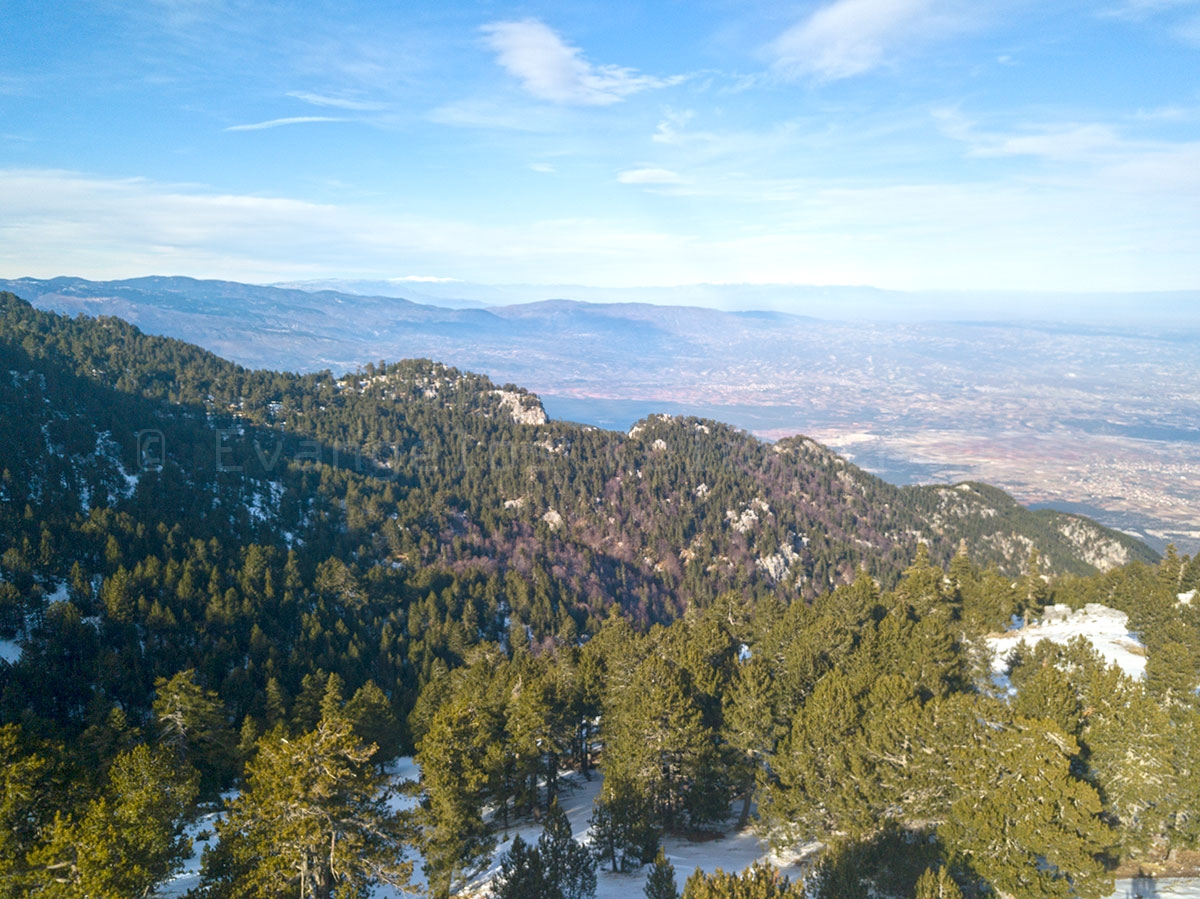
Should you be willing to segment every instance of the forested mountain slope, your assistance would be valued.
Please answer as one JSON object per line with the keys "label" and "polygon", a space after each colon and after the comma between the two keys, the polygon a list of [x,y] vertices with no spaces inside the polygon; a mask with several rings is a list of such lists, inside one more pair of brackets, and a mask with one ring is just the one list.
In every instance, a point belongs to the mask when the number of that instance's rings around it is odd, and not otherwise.
{"label": "forested mountain slope", "polygon": [[[651,416],[627,435],[545,420],[536,398],[515,387],[498,388],[483,378],[423,361],[383,365],[340,378],[247,370],[182,342],[147,336],[117,319],[71,319],[40,312],[9,294],[3,300],[4,473],[3,514],[12,576],[46,592],[71,579],[81,593],[152,556],[161,564],[185,561],[184,546],[217,538],[221,554],[235,556],[249,546],[308,577],[330,560],[377,585],[396,616],[417,596],[479,594],[477,633],[493,633],[508,616],[526,625],[536,639],[593,629],[612,601],[640,622],[667,619],[730,588],[811,597],[850,580],[858,567],[891,584],[922,541],[943,564],[963,542],[973,559],[1016,576],[1035,549],[1046,573],[1080,573],[1152,554],[1142,544],[1076,516],[1024,510],[1001,492],[979,485],[896,489],[801,437],[770,445],[716,422]],[[435,601],[423,614],[439,627],[462,616]],[[9,601],[8,628],[17,626],[26,599]]]}
{"label": "forested mountain slope", "polygon": [[[617,708],[636,668],[648,690],[679,676],[689,716],[703,715],[686,764],[700,764],[684,794],[656,798],[663,828],[719,819],[735,794],[749,795],[756,767],[821,679],[860,645],[895,669],[920,645],[952,670],[937,691],[970,692],[968,649],[956,629],[977,633],[1048,599],[1042,573],[1085,574],[1117,562],[1153,558],[1143,545],[1075,516],[1028,512],[991,487],[895,488],[801,437],[770,445],[717,422],[654,416],[624,434],[546,420],[536,396],[428,361],[373,365],[346,377],[247,370],[180,341],[146,336],[120,319],[61,318],[7,294],[0,300],[0,641],[0,763],[7,801],[0,814],[0,897],[70,867],[75,885],[88,875],[81,845],[114,814],[173,824],[197,795],[212,798],[244,769],[253,794],[281,788],[274,766],[307,766],[303,753],[340,753],[362,786],[368,753],[355,739],[377,744],[384,758],[417,744],[429,759],[479,749],[461,772],[485,771],[463,787],[428,784],[421,847],[447,891],[457,865],[489,840],[475,816],[489,796],[522,815],[537,803],[539,775],[570,755],[587,767],[589,730],[602,709],[612,728],[624,721]],[[787,686],[762,746],[738,743],[754,729],[722,730],[740,645],[753,647],[767,680]],[[217,895],[223,863],[238,871],[239,831],[228,831],[212,875]],[[646,744],[612,729],[604,738],[610,775],[626,763],[613,747]],[[1163,595],[1195,585],[1200,571],[1191,561],[1161,584]],[[773,808],[798,821],[797,792],[780,779]],[[161,880],[180,847],[171,842],[144,873],[146,884]],[[1195,644],[1189,629],[1163,643],[1182,660]],[[869,643],[894,603],[897,634]],[[1103,598],[1106,581],[1082,580],[1076,593]],[[822,600],[836,584],[855,614]],[[263,809],[248,802],[233,811],[253,822]],[[131,785],[162,781],[171,789],[138,793]],[[910,625],[927,617],[936,641]],[[861,682],[874,684],[876,669],[862,663]],[[1134,564],[1131,585],[1154,573]],[[120,884],[95,895],[134,895]],[[898,593],[881,605],[877,585]]]}

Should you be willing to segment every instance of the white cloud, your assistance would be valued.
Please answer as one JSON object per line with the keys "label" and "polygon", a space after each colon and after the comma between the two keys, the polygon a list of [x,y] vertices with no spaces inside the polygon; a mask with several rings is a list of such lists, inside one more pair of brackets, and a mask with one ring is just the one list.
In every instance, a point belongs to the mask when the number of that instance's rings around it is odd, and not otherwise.
{"label": "white cloud", "polygon": [[555,32],[540,21],[530,19],[521,21],[496,22],[483,28],[488,44],[497,54],[500,65],[519,80],[526,91],[540,99],[566,105],[610,105],[641,91],[678,83],[682,78],[663,79],[638,73],[635,69],[612,65],[595,65],[586,60],[579,49],[568,44]]}
{"label": "white cloud", "polygon": [[1103,17],[1133,22],[1147,22],[1155,19],[1166,24],[1170,34],[1176,39],[1190,45],[1200,47],[1200,15],[1196,14],[1200,6],[1200,0],[1125,0],[1116,5],[1105,9],[1099,14]]}
{"label": "white cloud", "polygon": [[[1200,205],[1200,141],[1180,142],[1130,138],[1110,124],[1050,123],[1009,133],[981,131],[955,111],[942,110],[935,114],[945,135],[964,144],[968,155],[977,158],[1029,157],[1033,165],[1043,161],[1054,165],[1050,168],[1035,168],[1024,177],[1048,185],[1069,186],[1099,196],[1124,195],[1138,210],[1152,208],[1154,203]],[[1173,120],[1177,110],[1158,111],[1158,116]],[[1188,229],[1200,221],[1194,214]],[[1144,114],[1133,117],[1135,121],[1148,117]]]}
{"label": "white cloud", "polygon": [[552,174],[558,172],[555,166],[551,164],[542,162],[529,164],[530,169],[536,172],[546,174]]}
{"label": "white cloud", "polygon": [[1198,109],[1175,105],[1138,110],[1134,117],[1139,120],[1154,122],[1186,122],[1196,117]]}
{"label": "white cloud", "polygon": [[0,169],[0,272],[12,277],[52,277],[66,273],[100,279],[164,273],[268,283],[305,278],[390,277],[397,271],[442,271],[468,281],[572,283],[585,272],[597,275],[597,284],[614,272],[651,274],[666,248],[688,243],[688,239],[632,220],[565,219],[508,221],[496,226],[364,206],[306,202],[290,198],[226,194],[195,185],[164,184],[138,178],[113,179],[63,171]]}
{"label": "white cloud", "polygon": [[330,107],[356,111],[379,111],[385,108],[384,104],[376,102],[343,97],[336,97],[300,91],[288,92],[288,96],[316,106]]}
{"label": "white cloud", "polygon": [[20,95],[26,92],[28,80],[22,77],[0,74],[0,96],[15,96]]}
{"label": "white cloud", "polygon": [[679,174],[673,171],[661,168],[651,167],[641,167],[620,172],[617,176],[618,183],[627,184],[678,184],[684,182]]}
{"label": "white cloud", "polygon": [[812,76],[827,80],[835,80],[865,73],[885,63],[893,54],[907,52],[917,45],[967,29],[973,24],[955,0],[833,0],[782,34],[770,47],[776,73],[789,78]]}
{"label": "white cloud", "polygon": [[[882,287],[1098,290],[1195,289],[1200,282],[1195,246],[1200,244],[1200,146],[1187,145],[1172,154],[1145,157],[1069,179],[995,183],[830,185],[817,179],[723,181],[691,196],[691,204],[729,212],[727,226],[714,236],[691,215],[672,223],[660,217],[532,219],[515,214],[501,225],[426,216],[385,208],[222,193],[193,185],[162,184],[142,179],[108,179],[63,171],[0,170],[0,271],[11,277],[73,275],[102,279],[161,273],[266,283],[307,278],[389,277],[398,272],[434,272],[480,283],[579,283],[608,286],[717,282],[871,284]],[[1153,178],[1160,193],[1150,197],[1145,186]],[[748,215],[736,212],[757,200]]]}
{"label": "white cloud", "polygon": [[1200,47],[1200,15],[1189,19],[1180,24],[1175,30],[1176,36],[1187,43],[1195,46]]}
{"label": "white cloud", "polygon": [[223,130],[232,132],[264,130],[289,125],[310,123],[333,122],[343,122],[351,120],[336,117],[314,116],[299,116],[274,119],[262,122],[229,126]]}

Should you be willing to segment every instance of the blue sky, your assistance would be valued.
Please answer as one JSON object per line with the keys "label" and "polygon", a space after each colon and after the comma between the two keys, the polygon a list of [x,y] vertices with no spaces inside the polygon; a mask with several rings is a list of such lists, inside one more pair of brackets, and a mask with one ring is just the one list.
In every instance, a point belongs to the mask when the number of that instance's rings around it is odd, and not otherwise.
{"label": "blue sky", "polygon": [[245,2],[234,0],[0,0],[0,276],[112,278],[171,273],[255,281],[315,278],[448,278],[479,282],[620,286],[731,283],[846,284],[909,290],[1168,290],[1200,288],[1200,0],[896,0],[616,2]]}

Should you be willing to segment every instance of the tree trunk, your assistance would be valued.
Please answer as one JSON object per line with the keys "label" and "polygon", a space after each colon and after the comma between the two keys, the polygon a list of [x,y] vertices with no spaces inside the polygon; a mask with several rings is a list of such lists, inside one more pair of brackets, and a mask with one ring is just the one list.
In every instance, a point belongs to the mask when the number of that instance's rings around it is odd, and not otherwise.
{"label": "tree trunk", "polygon": [[748,823],[750,813],[753,794],[753,788],[748,788],[743,795],[743,803],[737,826],[738,831],[744,830]]}

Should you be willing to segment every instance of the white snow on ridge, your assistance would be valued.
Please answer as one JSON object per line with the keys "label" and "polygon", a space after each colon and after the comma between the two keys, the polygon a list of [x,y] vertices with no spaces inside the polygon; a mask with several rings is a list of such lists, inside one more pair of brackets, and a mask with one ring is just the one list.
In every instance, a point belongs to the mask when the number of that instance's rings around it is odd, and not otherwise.
{"label": "white snow on ridge", "polygon": [[1064,646],[1077,636],[1085,636],[1108,664],[1116,664],[1127,675],[1138,680],[1143,677],[1146,663],[1144,646],[1135,634],[1128,631],[1128,614],[1099,604],[1091,603],[1076,612],[1066,605],[1048,606],[1044,611],[1042,621],[987,638],[988,647],[993,651],[993,671],[1003,674],[1007,669],[1010,655],[1022,639],[1031,648],[1045,638]]}

